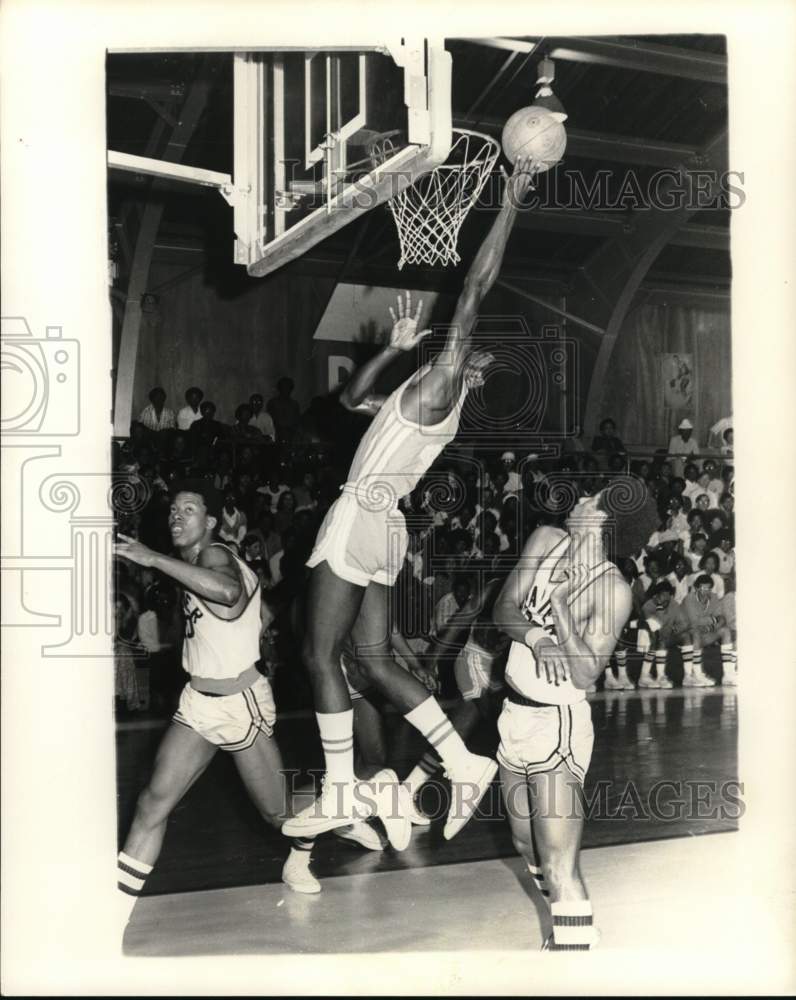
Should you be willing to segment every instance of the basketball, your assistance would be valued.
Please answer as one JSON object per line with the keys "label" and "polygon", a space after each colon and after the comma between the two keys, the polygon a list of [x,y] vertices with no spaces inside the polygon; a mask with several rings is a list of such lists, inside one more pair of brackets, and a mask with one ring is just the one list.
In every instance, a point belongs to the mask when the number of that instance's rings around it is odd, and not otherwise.
{"label": "basketball", "polygon": [[545,171],[560,161],[566,147],[566,130],[551,112],[542,107],[527,107],[519,110],[512,115],[505,124],[502,135],[502,146],[507,159],[513,164],[519,156],[532,156],[540,171]]}

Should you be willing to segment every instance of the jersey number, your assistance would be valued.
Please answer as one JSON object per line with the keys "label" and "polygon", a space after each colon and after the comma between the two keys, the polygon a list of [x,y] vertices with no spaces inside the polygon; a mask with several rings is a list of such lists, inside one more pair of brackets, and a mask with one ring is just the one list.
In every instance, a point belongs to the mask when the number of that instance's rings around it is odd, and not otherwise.
{"label": "jersey number", "polygon": [[195,636],[195,622],[203,616],[201,609],[197,607],[189,609],[188,595],[186,593],[184,603],[183,614],[185,625],[185,638],[191,638]]}

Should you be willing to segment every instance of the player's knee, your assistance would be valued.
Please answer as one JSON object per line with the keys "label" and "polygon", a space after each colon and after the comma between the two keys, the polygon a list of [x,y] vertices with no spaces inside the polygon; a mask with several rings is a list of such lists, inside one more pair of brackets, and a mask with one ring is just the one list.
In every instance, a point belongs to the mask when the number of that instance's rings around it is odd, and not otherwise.
{"label": "player's knee", "polygon": [[371,681],[378,678],[385,670],[390,669],[393,662],[390,649],[386,643],[370,646],[365,650],[357,649],[357,662],[363,674]]}
{"label": "player's knee", "polygon": [[726,627],[722,627],[719,631],[720,640],[722,644],[728,644],[732,642],[732,637],[730,629]]}
{"label": "player's knee", "polygon": [[[334,654],[332,650],[321,650],[318,645],[311,636],[305,636],[302,646],[302,657],[304,664],[311,676],[321,674],[327,669],[330,662],[335,662]],[[339,663],[339,650],[336,658]]]}

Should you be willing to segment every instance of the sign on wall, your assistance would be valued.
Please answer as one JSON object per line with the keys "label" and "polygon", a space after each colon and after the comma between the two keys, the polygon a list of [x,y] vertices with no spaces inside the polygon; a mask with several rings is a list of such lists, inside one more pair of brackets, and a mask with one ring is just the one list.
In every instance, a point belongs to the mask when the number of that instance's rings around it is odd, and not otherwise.
{"label": "sign on wall", "polygon": [[665,407],[674,410],[688,408],[692,405],[693,395],[694,377],[693,354],[666,354],[662,356],[661,363],[664,400]]}

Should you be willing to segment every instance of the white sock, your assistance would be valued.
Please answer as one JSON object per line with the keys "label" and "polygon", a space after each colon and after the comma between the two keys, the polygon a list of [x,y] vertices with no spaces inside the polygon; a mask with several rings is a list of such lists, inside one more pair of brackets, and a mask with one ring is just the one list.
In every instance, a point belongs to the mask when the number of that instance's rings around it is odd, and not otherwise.
{"label": "white sock", "polygon": [[335,713],[316,713],[325,760],[327,781],[332,782],[354,782],[353,721],[353,709]]}
{"label": "white sock", "polygon": [[593,914],[590,900],[565,900],[551,903],[551,912],[553,919],[553,941],[552,950],[587,950],[597,941],[593,923]]}
{"label": "white sock", "polygon": [[471,756],[464,743],[434,697],[431,696],[404,716],[407,721],[422,733],[439,755],[448,771],[452,772],[465,765]]}
{"label": "white sock", "polygon": [[667,651],[663,649],[655,651],[656,673],[658,679],[666,679],[666,669]]}
{"label": "white sock", "polygon": [[694,646],[689,644],[687,645],[683,645],[681,649],[685,677],[690,677],[694,676]]}
{"label": "white sock", "polygon": [[119,890],[127,895],[136,897],[141,894],[146,880],[153,869],[152,865],[137,860],[120,850],[117,860],[117,877]]}

